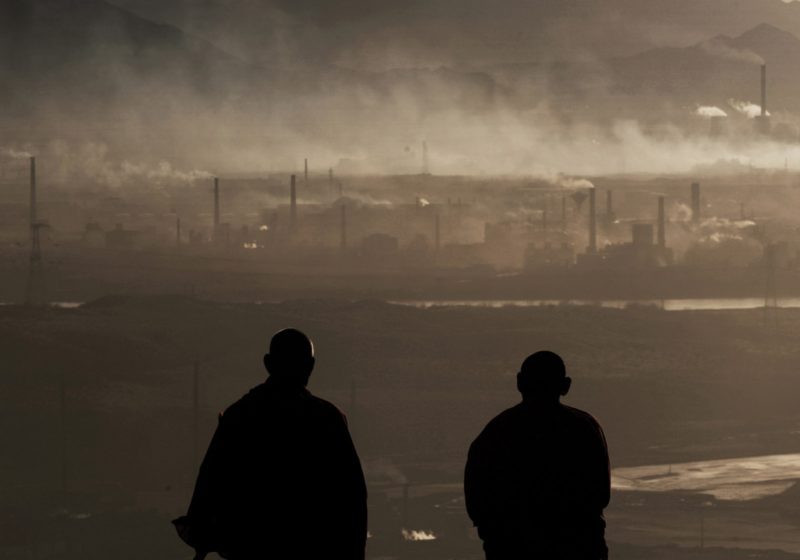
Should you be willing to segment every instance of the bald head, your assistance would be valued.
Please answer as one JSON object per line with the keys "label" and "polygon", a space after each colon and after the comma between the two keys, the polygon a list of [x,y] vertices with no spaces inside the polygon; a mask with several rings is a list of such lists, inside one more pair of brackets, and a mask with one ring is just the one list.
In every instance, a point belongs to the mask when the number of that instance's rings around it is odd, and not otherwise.
{"label": "bald head", "polygon": [[290,328],[277,332],[270,340],[269,353],[264,356],[264,364],[271,377],[279,378],[283,381],[306,385],[315,364],[313,343],[305,334],[296,329]]}
{"label": "bald head", "polygon": [[555,353],[548,351],[539,351],[527,357],[524,361],[517,376],[517,387],[524,397],[539,400],[558,400],[560,396],[566,395],[570,388],[571,380],[566,374],[566,369],[563,360]]}

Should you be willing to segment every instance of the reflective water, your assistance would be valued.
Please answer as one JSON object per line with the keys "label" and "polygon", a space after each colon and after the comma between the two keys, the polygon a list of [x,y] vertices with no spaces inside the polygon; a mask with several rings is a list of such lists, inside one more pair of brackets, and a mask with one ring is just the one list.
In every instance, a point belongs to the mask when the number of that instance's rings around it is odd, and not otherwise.
{"label": "reflective water", "polygon": [[[606,308],[623,309],[633,306],[648,306],[671,311],[710,310],[732,310],[755,309],[764,307],[765,302],[763,298],[693,298],[695,299],[633,300],[527,300],[398,300],[389,303],[412,306],[419,308],[444,307],[484,307],[491,308],[514,307],[536,307],[565,305],[584,306],[594,306]],[[774,306],[781,308],[800,308],[800,297],[778,299]]]}
{"label": "reflective water", "polygon": [[657,465],[614,469],[612,473],[612,488],[619,490],[632,490],[650,492],[685,491],[710,495],[721,500],[750,500],[778,494],[788,489],[800,479],[800,454],[787,454],[694,462],[667,465]]}

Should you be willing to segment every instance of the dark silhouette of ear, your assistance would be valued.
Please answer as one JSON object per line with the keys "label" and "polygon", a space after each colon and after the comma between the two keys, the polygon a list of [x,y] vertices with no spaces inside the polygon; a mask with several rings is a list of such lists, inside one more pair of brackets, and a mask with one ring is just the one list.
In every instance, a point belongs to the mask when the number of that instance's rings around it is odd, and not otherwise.
{"label": "dark silhouette of ear", "polygon": [[562,382],[562,386],[560,392],[561,396],[566,396],[568,393],[571,387],[571,383],[572,381],[570,377],[565,377]]}

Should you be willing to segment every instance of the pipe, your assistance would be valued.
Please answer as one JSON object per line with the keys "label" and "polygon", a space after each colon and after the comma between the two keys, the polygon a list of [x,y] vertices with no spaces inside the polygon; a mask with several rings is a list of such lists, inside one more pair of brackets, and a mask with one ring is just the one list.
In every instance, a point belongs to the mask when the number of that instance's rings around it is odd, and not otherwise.
{"label": "pipe", "polygon": [[38,217],[37,214],[37,195],[36,172],[36,159],[33,155],[30,159],[30,220],[31,236],[33,240],[35,230]]}
{"label": "pipe", "polygon": [[691,199],[692,219],[693,223],[699,223],[701,216],[701,205],[700,182],[695,182],[691,184]]}
{"label": "pipe", "polygon": [[766,75],[767,69],[766,64],[762,64],[761,69],[761,117],[765,118],[767,114],[767,73]]}
{"label": "pipe", "polygon": [[296,176],[292,173],[290,183],[290,232],[294,232],[296,228],[297,222],[297,214],[296,191]]}
{"label": "pipe", "polygon": [[440,214],[437,212],[435,215],[435,249],[438,254],[440,247]]}
{"label": "pipe", "polygon": [[220,222],[220,215],[219,192],[219,179],[215,177],[214,180],[214,213],[213,220],[215,232],[219,228]]}
{"label": "pipe", "polygon": [[342,251],[345,251],[347,247],[347,228],[346,205],[341,203],[340,210],[340,246]]}
{"label": "pipe", "polygon": [[592,254],[597,253],[597,235],[596,228],[597,230],[596,217],[596,193],[594,188],[589,189],[590,206],[589,210],[590,214],[589,219],[589,243],[588,252]]}
{"label": "pipe", "polygon": [[666,248],[666,233],[665,229],[666,225],[665,220],[665,196],[659,196],[658,201],[658,246],[663,249]]}

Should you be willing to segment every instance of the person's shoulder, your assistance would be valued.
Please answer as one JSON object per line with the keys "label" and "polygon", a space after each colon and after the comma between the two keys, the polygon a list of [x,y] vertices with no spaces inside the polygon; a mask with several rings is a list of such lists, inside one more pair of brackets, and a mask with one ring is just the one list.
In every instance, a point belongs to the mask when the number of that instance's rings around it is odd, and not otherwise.
{"label": "person's shoulder", "polygon": [[577,422],[591,427],[598,430],[602,430],[600,424],[593,415],[583,410],[573,407],[567,405],[561,404],[562,410],[564,413]]}
{"label": "person's shoulder", "polygon": [[518,404],[501,412],[489,421],[481,433],[481,436],[489,436],[497,432],[502,431],[509,426],[516,425],[522,412],[522,405]]}
{"label": "person's shoulder", "polygon": [[254,387],[235,402],[231,404],[220,413],[220,421],[233,422],[251,415],[251,411],[259,408],[264,396],[265,386],[263,383]]}
{"label": "person's shoulder", "polygon": [[321,414],[325,416],[341,420],[346,422],[346,416],[336,405],[324,399],[309,393],[311,405]]}

